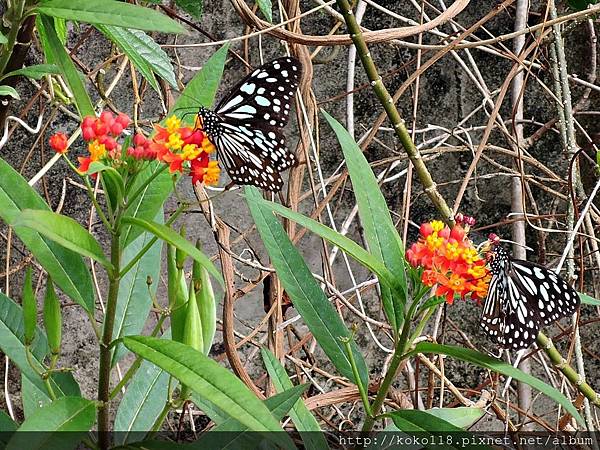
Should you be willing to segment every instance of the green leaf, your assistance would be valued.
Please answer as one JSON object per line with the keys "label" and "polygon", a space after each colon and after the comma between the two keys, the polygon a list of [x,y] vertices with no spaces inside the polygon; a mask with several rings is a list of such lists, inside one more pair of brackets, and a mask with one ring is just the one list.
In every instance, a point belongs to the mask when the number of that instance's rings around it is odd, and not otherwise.
{"label": "green leaf", "polygon": [[352,183],[360,218],[369,252],[385,265],[388,270],[398,279],[400,290],[393,294],[387,286],[383,286],[382,291],[383,306],[387,317],[394,330],[398,330],[402,325],[407,292],[407,283],[405,271],[405,261],[402,242],[399,234],[394,225],[386,202],[380,189],[376,178],[359,146],[348,132],[338,121],[322,110],[323,114],[334,131],[340,144]]}
{"label": "green leaf", "polygon": [[[47,45],[45,48],[49,53],[47,60],[59,67],[61,72],[70,88],[79,112],[82,117],[95,115],[95,111],[85,87],[82,81],[82,77],[75,67],[70,56],[66,51],[57,34],[54,27],[54,22],[52,18],[42,15],[41,18],[42,27],[38,27],[38,33],[43,36],[42,38]],[[67,2],[74,4],[76,2]]]}
{"label": "green leaf", "polygon": [[272,11],[272,4],[271,0],[257,0],[257,4],[260,10],[268,21],[271,23],[273,22]]}
{"label": "green leaf", "polygon": [[115,208],[122,200],[125,194],[125,186],[123,178],[119,172],[114,168],[106,165],[98,161],[94,161],[90,165],[86,174],[90,175],[101,172],[103,185],[107,201],[114,212]]}
{"label": "green leaf", "polygon": [[15,233],[57,284],[71,299],[82,306],[89,312],[94,310],[94,294],[92,280],[89,271],[82,258],[77,254],[55,243],[29,228],[14,226],[15,219],[23,209],[50,210],[45,202],[12,167],[0,158],[0,216],[8,225],[13,227]]}
{"label": "green leaf", "polygon": [[[316,419],[308,409],[302,399],[298,399],[291,410],[289,415],[300,434],[306,448],[317,450],[325,449],[329,449],[327,442]],[[279,392],[284,392],[292,388],[293,384],[281,363],[269,349],[262,347],[261,352],[264,363],[275,388]]]}
{"label": "green leaf", "polygon": [[40,409],[24,421],[8,443],[6,450],[21,450],[25,448],[29,450],[67,450],[76,447],[81,440],[94,424],[96,407],[94,402],[80,397],[61,397],[50,404]]}
{"label": "green leaf", "polygon": [[[27,419],[39,409],[53,402],[44,386],[42,390],[31,382],[27,377],[22,375],[21,378],[21,395],[24,414]],[[72,372],[54,372],[52,376],[53,389],[57,396],[81,396],[81,391],[79,386],[73,376]]]}
{"label": "green leaf", "polygon": [[302,318],[323,350],[342,375],[366,386],[368,381],[368,373],[366,364],[357,346],[352,342],[352,349],[360,376],[360,380],[354,380],[352,369],[344,346],[340,341],[340,337],[350,337],[350,333],[335,309],[328,300],[298,251],[294,246],[280,223],[272,213],[271,208],[274,204],[267,205],[263,203],[257,188],[246,186],[245,191],[246,197],[250,210],[273,265],[282,284]]}
{"label": "green leaf", "polygon": [[317,221],[291,210],[280,204],[264,200],[259,196],[255,196],[252,200],[260,203],[262,207],[274,212],[295,222],[311,231],[331,243],[339,247],[345,252],[360,263],[376,274],[381,282],[385,283],[397,291],[401,290],[401,287],[392,273],[379,261],[372,255],[355,242],[343,235]]}
{"label": "green leaf", "polygon": [[0,79],[3,79],[15,76],[25,76],[34,79],[39,79],[43,78],[46,74],[56,74],[61,73],[59,67],[53,64],[39,64],[12,71],[2,76]]}
{"label": "green leaf", "polygon": [[[16,431],[17,425],[7,413],[1,410],[0,411],[0,439],[2,439],[2,434],[11,432]],[[0,444],[5,444],[5,441],[0,441]]]}
{"label": "green leaf", "polygon": [[486,413],[482,408],[470,407],[456,407],[454,408],[433,408],[426,411],[428,413],[440,419],[442,419],[458,428],[465,429],[471,426],[480,419]]}
{"label": "green leaf", "polygon": [[[385,414],[385,416],[391,417],[397,428],[410,436],[416,433],[425,440],[434,444],[424,445],[424,448],[431,449],[469,448],[486,449],[490,449],[490,446],[479,444],[472,444],[474,436],[444,420],[424,411],[406,409],[392,412]],[[439,442],[435,437],[450,433],[452,437],[451,445],[448,445],[447,441]]]}
{"label": "green leaf", "polygon": [[66,248],[86,257],[89,257],[101,264],[106,268],[110,270],[114,269],[110,261],[106,258],[100,245],[94,237],[78,223],[74,220],[68,217],[50,211],[25,209],[16,218],[14,222],[14,226],[24,226],[32,229],[61,245]]}
{"label": "green leaf", "polygon": [[[196,441],[192,444],[188,446],[188,450],[200,450],[212,448],[222,450],[228,449],[235,450],[251,450],[263,448],[265,447],[263,436],[256,433],[247,433],[248,428],[233,418],[229,418],[206,433],[205,433]],[[280,420],[286,415],[301,396],[309,385],[299,385],[291,388],[283,392],[277,394],[264,400],[264,404],[276,419]]]}
{"label": "green leaf", "polygon": [[166,33],[183,33],[187,31],[181,25],[168,17],[152,9],[117,1],[109,0],[98,1],[94,0],[79,0],[75,2],[71,0],[44,0],[37,6],[36,10],[41,13],[50,16],[81,22],[110,25]]}
{"label": "green leaf", "polygon": [[266,432],[265,436],[277,444],[287,449],[295,448],[289,436],[283,432],[278,422],[264,405],[243,383],[239,378],[203,354],[181,343],[143,336],[131,336],[122,338],[124,345],[133,352],[152,362],[175,377],[183,384],[188,386],[201,396],[205,397],[232,417],[253,431]]}
{"label": "green leaf", "polygon": [[153,73],[155,73],[165,80],[174,88],[178,88],[173,67],[170,61],[169,57],[155,41],[143,31],[105,25],[97,25],[96,27],[119,47],[129,58],[144,77],[157,92],[161,92]]}
{"label": "green leaf", "polygon": [[545,394],[553,400],[563,406],[580,424],[585,424],[578,411],[568,399],[556,389],[540,380],[500,360],[479,352],[473,350],[456,347],[425,342],[417,343],[415,348],[409,352],[406,356],[416,355],[418,353],[426,353],[445,354],[507,376],[527,384]]}
{"label": "green leaf", "polygon": [[17,100],[21,99],[17,91],[12,87],[7,85],[2,85],[4,86],[0,86],[0,96],[9,96]]}
{"label": "green leaf", "polygon": [[[157,241],[138,261],[129,272],[122,277],[118,296],[113,333],[114,339],[129,335],[141,333],[147,320],[152,304],[151,294],[155,294],[159,283],[162,245],[162,241]],[[144,233],[123,250],[122,259],[123,267],[129,263],[149,242],[154,237],[149,233]],[[116,364],[127,352],[122,344],[118,344],[113,355],[112,365]],[[148,276],[153,280],[152,286],[148,290],[147,281]],[[157,221],[162,221],[162,213],[157,216]]]}
{"label": "green leaf", "polygon": [[26,271],[24,283],[22,291],[21,302],[23,311],[24,331],[24,341],[26,345],[31,345],[35,336],[37,325],[37,299],[34,293],[32,283],[32,273],[31,266],[28,266]]}
{"label": "green leaf", "polygon": [[[212,55],[202,68],[187,85],[175,104],[173,108],[172,113],[182,118],[187,111],[193,110],[197,111],[199,106],[211,107],[214,102],[216,94],[223,72],[228,50],[228,45],[226,44]],[[184,117],[187,123],[193,122],[194,119],[187,116]]]}
{"label": "green leaf", "polygon": [[[142,438],[152,427],[155,421],[159,416],[166,402],[169,377],[168,373],[148,361],[143,361],[129,384],[119,404],[114,423],[115,439],[116,444],[123,445]],[[171,338],[168,330],[162,338]]]}
{"label": "green leaf", "polygon": [[203,0],[175,0],[176,5],[192,16],[194,19],[198,20],[201,18],[203,10]]}
{"label": "green leaf", "polygon": [[4,34],[0,33],[0,44],[4,44],[8,43],[8,39],[7,38]]}
{"label": "green leaf", "polygon": [[123,217],[121,222],[137,226],[153,234],[166,242],[183,251],[199,263],[223,286],[224,283],[221,275],[218,270],[206,255],[198,250],[194,245],[167,226],[158,223],[131,217]]}
{"label": "green leaf", "polygon": [[586,294],[578,292],[580,299],[582,304],[585,304],[595,306],[600,306],[600,300],[594,298]]}
{"label": "green leaf", "polygon": [[[131,193],[136,192],[144,185],[150,177],[155,176],[151,183],[144,188],[140,195],[129,204],[126,210],[126,215],[146,220],[153,220],[162,209],[163,204],[169,196],[173,187],[173,183],[170,175],[163,164],[154,161],[138,174],[133,184],[129,190]],[[122,246],[127,247],[144,231],[138,227],[126,226],[122,226],[121,238]]]}

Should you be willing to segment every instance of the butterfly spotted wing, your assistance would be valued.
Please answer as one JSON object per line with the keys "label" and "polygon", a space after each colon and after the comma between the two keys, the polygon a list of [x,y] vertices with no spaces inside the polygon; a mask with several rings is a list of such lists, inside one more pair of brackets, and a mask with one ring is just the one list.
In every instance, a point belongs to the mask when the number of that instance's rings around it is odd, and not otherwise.
{"label": "butterfly spotted wing", "polygon": [[489,337],[501,347],[516,350],[528,348],[536,339],[540,326],[548,325],[561,318],[572,315],[576,311],[580,301],[577,292],[558,275],[542,266],[528,261],[511,259],[503,247],[493,247],[490,265],[492,274],[481,320],[481,326]]}
{"label": "butterfly spotted wing", "polygon": [[297,59],[290,57],[282,57],[269,62],[258,68],[236,85],[231,91],[218,105],[215,112],[201,107],[199,114],[200,122],[209,139],[217,149],[218,155],[233,182],[242,185],[253,185],[271,191],[277,192],[283,187],[283,181],[279,173],[296,164],[296,158],[287,148],[282,129],[288,121],[292,102],[302,74],[302,66]]}

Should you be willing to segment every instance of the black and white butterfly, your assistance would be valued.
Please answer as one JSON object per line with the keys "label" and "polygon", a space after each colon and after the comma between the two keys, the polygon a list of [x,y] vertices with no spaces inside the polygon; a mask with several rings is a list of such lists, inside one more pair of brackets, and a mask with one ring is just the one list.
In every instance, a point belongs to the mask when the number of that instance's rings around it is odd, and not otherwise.
{"label": "black and white butterfly", "polygon": [[282,57],[271,61],[256,69],[234,87],[231,91],[218,105],[215,111],[202,107],[199,111],[198,118],[202,128],[217,150],[219,158],[234,183],[242,185],[253,185],[276,193],[283,187],[283,181],[279,173],[296,164],[296,158],[287,148],[282,129],[288,121],[290,114],[290,107],[301,78],[302,66],[297,59],[290,57]]}
{"label": "black and white butterfly", "polygon": [[481,321],[481,326],[489,337],[502,348],[516,350],[527,349],[535,340],[541,326],[548,325],[561,318],[572,315],[579,306],[580,300],[576,291],[558,275],[542,266],[528,261],[512,259],[502,246],[494,245],[487,254],[492,275],[484,305]]}

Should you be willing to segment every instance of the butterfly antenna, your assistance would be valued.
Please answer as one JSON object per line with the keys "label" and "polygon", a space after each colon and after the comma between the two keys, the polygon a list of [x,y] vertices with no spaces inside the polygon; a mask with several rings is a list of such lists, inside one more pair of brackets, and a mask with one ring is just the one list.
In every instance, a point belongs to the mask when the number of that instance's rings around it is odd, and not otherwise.
{"label": "butterfly antenna", "polygon": [[524,244],[514,241],[506,239],[500,239],[500,242],[513,244],[524,248],[529,251],[533,252],[534,250],[530,247]]}

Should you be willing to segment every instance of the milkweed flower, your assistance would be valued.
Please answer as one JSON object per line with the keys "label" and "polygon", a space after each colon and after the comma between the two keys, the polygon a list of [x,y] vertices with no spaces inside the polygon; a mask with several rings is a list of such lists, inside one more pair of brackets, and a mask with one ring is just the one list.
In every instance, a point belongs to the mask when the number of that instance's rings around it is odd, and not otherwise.
{"label": "milkweed flower", "polygon": [[[193,184],[198,182],[210,185],[218,184],[220,172],[218,161],[210,160],[210,156],[216,149],[197,123],[194,127],[182,126],[181,120],[173,115],[166,119],[163,126],[154,125],[155,134],[149,138],[140,133],[135,134],[124,151],[120,142],[124,131],[129,127],[131,120],[126,114],[120,113],[116,115],[109,111],[103,111],[99,117],[89,116],[84,117],[81,124],[82,137],[87,144],[88,155],[78,157],[79,163],[78,171],[82,174],[86,173],[93,162],[100,161],[114,167],[137,167],[145,161],[158,161],[167,165],[171,173],[177,172],[189,175]],[[62,133],[57,133],[50,138],[49,144],[57,153],[65,153],[68,145],[67,136]]]}
{"label": "milkweed flower", "polygon": [[65,134],[61,132],[58,132],[50,137],[49,142],[50,147],[56,152],[62,154],[66,153],[68,146],[68,140]]}
{"label": "milkweed flower", "polygon": [[475,223],[473,218],[461,215],[456,215],[456,224],[451,229],[439,220],[421,224],[419,231],[419,239],[406,251],[406,258],[413,267],[420,267],[424,269],[420,279],[423,284],[430,287],[436,287],[434,295],[445,297],[447,303],[452,304],[456,295],[464,299],[468,296],[472,299],[479,301],[487,295],[488,284],[491,277],[484,258],[483,259],[468,237],[469,228]]}

